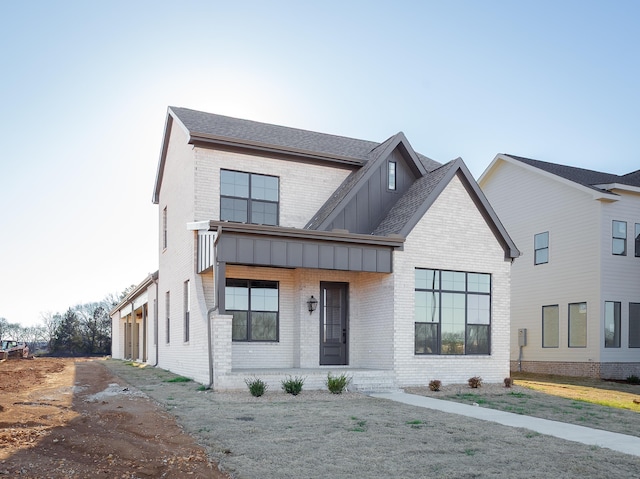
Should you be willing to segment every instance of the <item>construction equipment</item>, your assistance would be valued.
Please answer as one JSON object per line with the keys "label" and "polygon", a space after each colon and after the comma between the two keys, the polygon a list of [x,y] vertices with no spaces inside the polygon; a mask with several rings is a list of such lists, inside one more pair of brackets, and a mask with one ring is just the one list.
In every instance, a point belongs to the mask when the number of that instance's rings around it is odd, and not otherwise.
{"label": "construction equipment", "polygon": [[29,358],[29,348],[26,343],[13,340],[2,340],[0,343],[0,360],[7,359],[14,359]]}

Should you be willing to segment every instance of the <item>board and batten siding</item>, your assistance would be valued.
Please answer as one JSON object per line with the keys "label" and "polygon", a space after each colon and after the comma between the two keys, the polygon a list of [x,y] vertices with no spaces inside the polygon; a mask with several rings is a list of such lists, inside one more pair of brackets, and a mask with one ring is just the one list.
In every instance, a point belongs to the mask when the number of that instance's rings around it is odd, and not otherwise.
{"label": "board and batten siding", "polygon": [[[599,324],[600,286],[600,201],[594,199],[591,193],[558,180],[503,161],[488,179],[481,184],[483,191],[522,254],[514,263],[511,274],[511,360],[516,361],[519,355],[518,329],[527,328],[527,344],[523,349],[522,361],[580,362],[599,361],[600,328]],[[587,302],[587,348],[568,348],[568,304]],[[542,348],[542,307],[546,305],[559,305],[559,348]],[[534,265],[534,234],[549,232],[549,260],[547,264]]]}
{"label": "board and batten siding", "polygon": [[[447,383],[465,383],[471,376],[481,376],[486,382],[500,382],[509,375],[509,298],[511,261],[505,261],[504,251],[459,179],[456,175],[446,187],[408,236],[403,251],[394,252],[394,315],[396,323],[394,330],[395,352],[395,367],[399,386],[423,385],[435,378]],[[448,356],[414,355],[414,328],[415,268],[424,268],[485,273],[491,274],[492,289],[491,332],[491,355]]]}

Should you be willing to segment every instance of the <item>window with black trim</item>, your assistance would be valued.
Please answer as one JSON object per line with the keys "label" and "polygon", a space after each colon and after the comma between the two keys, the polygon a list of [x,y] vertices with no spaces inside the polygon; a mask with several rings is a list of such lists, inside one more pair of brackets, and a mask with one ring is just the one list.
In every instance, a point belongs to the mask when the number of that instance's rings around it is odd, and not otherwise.
{"label": "window with black trim", "polygon": [[190,316],[191,302],[190,281],[188,280],[184,282],[184,342],[189,342],[190,334]]}
{"label": "window with black trim", "polygon": [[162,240],[163,250],[167,248],[168,239],[167,218],[167,208],[166,206],[163,210],[162,217]]}
{"label": "window with black trim", "polygon": [[629,303],[629,348],[640,348],[640,303]]}
{"label": "window with black trim", "polygon": [[635,233],[634,231],[635,237],[634,235],[635,243],[635,257],[640,257],[640,224],[636,223],[635,226]]}
{"label": "window with black trim", "polygon": [[604,333],[604,344],[605,348],[620,348],[621,346],[620,336],[621,318],[621,302],[612,302],[608,301],[605,302]]}
{"label": "window with black trim", "polygon": [[490,354],[491,298],[491,275],[483,273],[462,272],[425,269],[415,269],[415,355],[437,354],[441,355]]}
{"label": "window with black trim", "polygon": [[559,348],[559,305],[548,305],[542,307],[542,348]]}
{"label": "window with black trim", "polygon": [[392,191],[395,191],[397,187],[397,179],[396,175],[397,171],[397,163],[394,161],[389,161],[388,164],[388,189]]}
{"label": "window with black trim", "polygon": [[225,291],[225,308],[226,312],[233,315],[232,328],[232,341],[278,341],[279,319],[279,282],[236,279],[227,279]]}
{"label": "window with black trim", "polygon": [[220,170],[220,219],[224,221],[270,225],[278,225],[279,207],[279,177],[227,170]]}
{"label": "window with black trim", "polygon": [[170,293],[171,292],[167,291],[165,297],[165,307],[166,317],[165,315],[166,323],[166,344],[170,343]]}
{"label": "window with black trim", "polygon": [[548,263],[549,259],[549,233],[547,232],[534,235],[534,263],[535,265]]}
{"label": "window with black trim", "polygon": [[612,255],[627,255],[627,223],[623,221],[619,221],[613,220],[612,225]]}
{"label": "window with black trim", "polygon": [[568,343],[569,347],[587,347],[587,302],[582,302],[580,303],[575,303],[569,304],[568,327],[569,332]]}

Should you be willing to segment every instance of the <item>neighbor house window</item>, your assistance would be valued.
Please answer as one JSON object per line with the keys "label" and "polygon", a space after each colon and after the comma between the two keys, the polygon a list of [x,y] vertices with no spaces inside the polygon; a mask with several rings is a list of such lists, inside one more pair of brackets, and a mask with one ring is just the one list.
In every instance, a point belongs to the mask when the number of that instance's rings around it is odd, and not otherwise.
{"label": "neighbor house window", "polygon": [[278,341],[279,297],[278,283],[273,281],[264,281],[227,279],[225,291],[225,308],[227,312],[233,315],[232,326],[232,341]]}
{"label": "neighbor house window", "polygon": [[629,348],[640,348],[640,303],[629,303]]}
{"label": "neighbor house window", "polygon": [[621,302],[605,302],[604,332],[605,334],[605,348],[620,348],[621,307]]}
{"label": "neighbor house window", "polygon": [[162,241],[163,249],[167,249],[167,208],[166,206],[163,210],[162,217]]}
{"label": "neighbor house window", "polygon": [[396,175],[397,163],[393,161],[389,161],[388,164],[388,189],[391,190],[395,191],[397,186],[396,185]]}
{"label": "neighbor house window", "polygon": [[190,335],[190,314],[191,304],[190,281],[188,280],[184,282],[184,342],[188,342]]}
{"label": "neighbor house window", "polygon": [[549,259],[549,235],[548,231],[543,233],[537,234],[534,237],[534,263],[535,265],[548,263]]}
{"label": "neighbor house window", "polygon": [[166,292],[165,299],[166,322],[166,343],[170,343],[170,292]]}
{"label": "neighbor house window", "polygon": [[617,255],[626,255],[627,233],[627,223],[622,221],[615,221],[615,219],[612,223],[612,254]]}
{"label": "neighbor house window", "polygon": [[635,257],[640,257],[640,224],[636,223],[635,226]]}
{"label": "neighbor house window", "polygon": [[542,348],[559,348],[559,306],[557,305],[542,306]]}
{"label": "neighbor house window", "polygon": [[423,269],[415,269],[415,354],[461,355],[466,354],[490,354],[491,294],[491,274]]}
{"label": "neighbor house window", "polygon": [[221,170],[220,189],[220,219],[235,222],[271,225],[278,225],[279,196],[279,181],[278,177],[227,170]]}
{"label": "neighbor house window", "polygon": [[587,347],[587,303],[583,302],[581,303],[575,303],[569,304],[569,338],[568,347]]}

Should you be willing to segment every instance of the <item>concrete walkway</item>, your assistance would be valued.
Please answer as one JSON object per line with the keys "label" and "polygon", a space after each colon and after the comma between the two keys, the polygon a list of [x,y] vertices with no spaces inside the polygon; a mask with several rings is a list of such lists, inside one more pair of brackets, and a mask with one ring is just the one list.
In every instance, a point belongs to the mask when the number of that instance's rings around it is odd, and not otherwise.
{"label": "concrete walkway", "polygon": [[508,426],[528,429],[539,433],[586,444],[607,448],[627,454],[640,456],[640,438],[581,426],[522,415],[476,406],[468,405],[455,402],[399,392],[385,392],[383,393],[370,393],[371,397],[386,399],[414,406],[427,408],[493,422]]}

